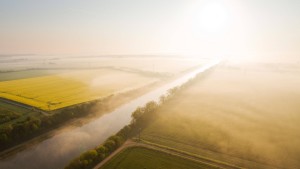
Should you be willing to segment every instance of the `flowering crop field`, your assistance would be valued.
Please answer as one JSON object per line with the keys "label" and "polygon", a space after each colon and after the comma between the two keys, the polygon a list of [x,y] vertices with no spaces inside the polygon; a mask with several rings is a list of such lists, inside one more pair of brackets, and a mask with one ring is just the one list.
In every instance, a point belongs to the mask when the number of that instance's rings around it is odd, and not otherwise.
{"label": "flowering crop field", "polygon": [[137,74],[113,70],[101,69],[96,70],[85,70],[46,76],[22,79],[0,82],[0,97],[44,110],[49,111],[77,104],[102,98],[116,93],[125,91],[140,87],[154,82],[158,79]]}

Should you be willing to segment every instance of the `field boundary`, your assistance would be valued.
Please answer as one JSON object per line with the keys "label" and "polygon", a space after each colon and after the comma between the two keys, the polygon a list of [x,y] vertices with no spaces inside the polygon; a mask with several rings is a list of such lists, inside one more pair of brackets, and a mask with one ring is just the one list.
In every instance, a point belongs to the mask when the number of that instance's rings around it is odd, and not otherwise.
{"label": "field boundary", "polygon": [[[46,111],[36,107],[32,106],[19,102],[12,100],[6,98],[0,97],[0,102],[4,102],[11,105],[24,108],[29,110],[32,111],[40,113],[46,116],[50,116],[51,114],[49,113],[53,111]],[[52,110],[55,111],[57,110]]]}
{"label": "field boundary", "polygon": [[[159,140],[164,140],[175,143],[175,144],[186,145],[190,146],[191,147],[196,147],[196,149],[202,150],[208,152],[221,155],[225,155],[230,158],[233,158],[234,160],[238,160],[242,162],[252,163],[256,165],[260,165],[263,168],[267,167],[271,169],[285,169],[280,167],[272,165],[273,164],[264,163],[259,161],[255,161],[250,159],[243,158],[235,155],[227,154],[229,153],[224,153],[207,148],[203,147],[206,145],[197,146],[199,145],[195,143],[193,144],[188,144],[188,143],[176,140],[166,137],[153,135],[151,134],[146,134],[143,136],[149,136],[155,138],[155,137],[161,139]],[[145,142],[148,142],[148,143],[157,145],[158,146],[166,147],[167,146],[151,142],[152,141],[146,141],[147,139],[148,138],[143,138],[145,139],[141,139]],[[190,153],[186,151],[179,150],[175,148],[168,147],[168,149],[169,148],[187,153],[196,156],[200,156],[194,153]]]}
{"label": "field boundary", "polygon": [[152,150],[153,150],[182,158],[193,161],[195,162],[204,164],[223,169],[242,169],[242,167],[240,167],[229,164],[223,162],[210,159],[203,157],[201,157],[191,154],[178,150],[163,146],[142,140],[138,142],[130,139],[126,141],[123,145],[102,161],[94,167],[94,169],[98,169],[114,158],[121,152],[129,148],[138,147],[146,148]]}

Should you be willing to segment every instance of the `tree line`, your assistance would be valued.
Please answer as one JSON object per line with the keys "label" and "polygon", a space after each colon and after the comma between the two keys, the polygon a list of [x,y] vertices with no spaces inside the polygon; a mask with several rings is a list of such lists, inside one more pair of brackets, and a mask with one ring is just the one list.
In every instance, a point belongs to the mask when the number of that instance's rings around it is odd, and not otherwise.
{"label": "tree line", "polygon": [[65,108],[59,111],[48,116],[46,115],[41,115],[37,117],[30,115],[22,119],[15,122],[10,123],[6,125],[2,125],[0,128],[0,150],[3,150],[19,143],[23,141],[27,140],[52,129],[66,121],[73,118],[80,117],[87,115],[90,111],[93,106],[100,101],[91,101],[93,102],[88,102]]}
{"label": "tree line", "polygon": [[172,98],[179,91],[191,85],[195,80],[199,78],[200,75],[197,75],[193,78],[192,78],[180,86],[172,88],[168,91],[166,95],[162,95],[158,103],[153,101],[148,102],[145,106],[137,108],[131,115],[132,119],[129,125],[125,126],[114,135],[110,137],[101,144],[93,149],[87,151],[83,153],[78,157],[72,160],[64,169],[88,169],[92,168],[103,160],[107,157],[117,149],[122,146],[122,145],[127,139],[137,135],[139,133],[150,123],[154,120],[157,109],[164,103]]}
{"label": "tree line", "polygon": [[109,137],[108,139],[104,141],[104,143],[94,148],[83,153],[78,157],[72,160],[65,168],[66,169],[86,169],[94,167],[97,164],[103,160],[118,148],[129,138],[133,136],[137,133],[139,128],[143,126],[143,122],[145,122],[151,113],[152,113],[158,108],[158,104],[157,103],[152,101],[152,102],[147,103],[145,107],[138,108],[133,112],[132,116],[132,120],[130,124],[125,126],[114,135]]}
{"label": "tree line", "polygon": [[72,160],[64,169],[87,169],[92,168],[103,160],[116,150],[117,148],[121,147],[124,142],[129,138],[135,136],[149,124],[154,118],[154,114],[161,105],[172,97],[179,88],[174,88],[169,90],[167,96],[161,96],[159,103],[152,101],[148,102],[145,106],[137,108],[131,115],[132,118],[131,123],[125,126],[114,135],[109,137],[104,143],[94,148],[83,153],[78,157]]}

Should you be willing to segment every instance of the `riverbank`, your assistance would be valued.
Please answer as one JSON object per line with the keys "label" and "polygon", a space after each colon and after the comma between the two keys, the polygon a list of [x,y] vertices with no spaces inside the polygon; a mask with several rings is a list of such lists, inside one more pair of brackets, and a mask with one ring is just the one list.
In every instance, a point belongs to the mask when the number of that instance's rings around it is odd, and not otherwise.
{"label": "riverbank", "polygon": [[[4,150],[0,152],[0,160],[7,158],[15,154],[39,143],[63,132],[68,131],[81,126],[92,121],[96,118],[98,118],[105,114],[110,112],[122,105],[127,103],[136,98],[162,85],[167,82],[160,81],[162,82],[157,82],[137,89],[114,95],[105,100],[105,102],[100,102],[95,105],[92,109],[92,113],[87,114],[87,116],[79,117],[81,118],[70,119],[62,123],[52,127],[45,131],[41,134],[33,138],[12,147]],[[101,109],[99,112],[99,108]]]}
{"label": "riverbank", "polygon": [[176,83],[167,88],[167,92],[165,94],[161,94],[157,99],[151,100],[146,104],[142,107],[135,108],[137,110],[132,111],[130,123],[126,125],[114,135],[111,135],[104,143],[99,145],[94,148],[84,152],[79,156],[71,161],[65,168],[67,169],[84,168],[88,169],[94,166],[98,163],[104,160],[123,144],[125,140],[139,134],[150,122],[154,120],[153,117],[157,110],[159,110],[162,105],[174,96],[177,92],[191,84],[194,80],[200,76],[199,74],[204,72],[206,73],[212,67],[220,62],[213,62],[190,74],[190,75],[177,80],[176,82],[181,82],[178,84]]}
{"label": "riverbank", "polygon": [[[99,118],[95,119],[88,123],[83,124],[79,127],[73,128],[64,132],[62,132],[32,146],[25,151],[19,152],[17,156],[12,156],[9,158],[0,161],[0,166],[8,169],[13,168],[43,168],[48,169],[57,168],[61,168],[66,165],[66,163],[80,154],[85,151],[93,148],[103,142],[107,138],[121,129],[121,128],[130,123],[131,119],[131,114],[137,107],[142,106],[152,100],[158,101],[160,97],[170,89],[180,85],[186,82],[198,74],[204,72],[218,63],[216,62],[212,62],[174,79],[169,79],[161,86],[156,88],[136,99],[134,99],[110,112],[103,115]],[[30,159],[35,159],[35,163],[29,163]]]}

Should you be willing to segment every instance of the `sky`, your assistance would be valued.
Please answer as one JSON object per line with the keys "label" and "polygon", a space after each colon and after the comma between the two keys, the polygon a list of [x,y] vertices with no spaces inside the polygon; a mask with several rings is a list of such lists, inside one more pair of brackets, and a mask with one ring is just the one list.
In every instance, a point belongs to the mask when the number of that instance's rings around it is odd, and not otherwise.
{"label": "sky", "polygon": [[300,56],[300,0],[294,0],[19,0],[0,0],[0,54],[95,54],[99,55],[114,54],[186,54],[209,55],[271,55]]}

